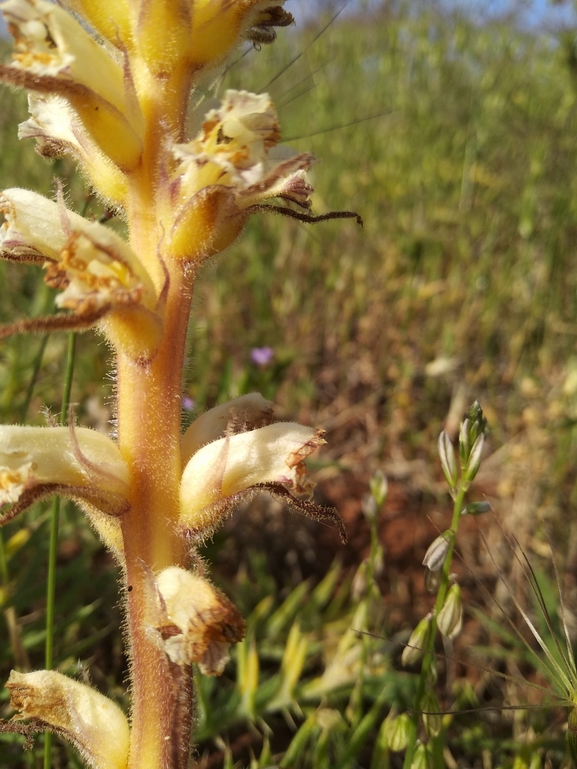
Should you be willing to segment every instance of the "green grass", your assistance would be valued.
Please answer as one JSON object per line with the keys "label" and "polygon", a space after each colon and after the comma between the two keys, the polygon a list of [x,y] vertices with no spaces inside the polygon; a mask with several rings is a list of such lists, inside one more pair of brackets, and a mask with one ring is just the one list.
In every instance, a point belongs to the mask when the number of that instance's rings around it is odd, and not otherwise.
{"label": "green grass", "polygon": [[[528,544],[545,516],[561,557],[575,546],[577,386],[577,76],[568,53],[570,37],[537,37],[499,22],[478,28],[462,17],[419,11],[337,21],[315,40],[320,25],[281,34],[274,47],[246,55],[227,75],[226,86],[260,90],[271,80],[287,144],[319,156],[313,173],[315,213],[355,209],[365,220],[362,230],[352,220],[306,225],[272,215],[255,217],[238,243],[202,272],[191,328],[190,362],[186,389],[200,410],[255,388],[278,400],[282,414],[328,427],[324,475],[348,469],[364,482],[377,466],[394,478],[398,449],[407,460],[427,460],[426,491],[441,494],[435,454],[436,437],[452,408],[462,411],[476,397],[481,401],[492,430],[490,450],[502,450],[483,481]],[[228,580],[249,620],[250,632],[226,681],[202,681],[200,737],[234,742],[251,720],[272,725],[268,741],[254,744],[260,767],[273,764],[293,732],[294,767],[370,766],[386,754],[379,725],[391,708],[410,708],[416,677],[395,669],[396,648],[385,641],[364,646],[349,630],[363,628],[345,574],[306,605],[295,582],[274,580],[254,552]],[[78,659],[88,668],[95,684],[123,701],[124,674],[114,569],[75,509],[68,505],[62,515],[55,657],[61,670],[78,674]],[[42,667],[47,538],[46,507],[25,516],[29,539],[14,551],[22,520],[3,531],[11,554],[1,599],[21,618],[23,644],[33,667]],[[79,211],[87,204],[68,163],[48,164],[15,140],[15,123],[26,117],[25,98],[3,89],[0,97],[1,175],[3,187],[24,186],[49,194],[54,173],[64,178]],[[513,766],[522,731],[504,717],[496,730],[480,715],[447,720],[445,738],[457,756],[478,767],[482,750],[499,751],[495,766]],[[80,338],[72,398],[81,423],[105,426],[112,415],[101,385],[109,370],[103,341],[86,334]],[[10,339],[0,350],[0,419],[19,422],[42,338]],[[51,312],[51,295],[37,270],[1,263],[0,321]],[[66,336],[49,338],[26,420],[41,422],[43,407],[59,412]],[[283,688],[289,666],[283,655],[297,615],[303,639],[303,662],[290,691]],[[344,658],[357,643],[361,655],[341,687],[322,689],[323,676],[340,652]],[[1,767],[35,766],[11,738],[0,737]],[[557,763],[563,752],[562,722],[538,721]],[[251,348],[268,345],[275,350],[274,364],[263,370],[250,363]],[[0,644],[0,680],[15,662],[9,644]],[[77,766],[63,748],[55,748],[59,766]],[[356,742],[378,743],[375,754],[361,753]],[[391,635],[398,629],[385,623],[369,629]],[[210,555],[217,561],[226,546],[218,539]],[[285,66],[303,48],[305,52],[292,67]]]}

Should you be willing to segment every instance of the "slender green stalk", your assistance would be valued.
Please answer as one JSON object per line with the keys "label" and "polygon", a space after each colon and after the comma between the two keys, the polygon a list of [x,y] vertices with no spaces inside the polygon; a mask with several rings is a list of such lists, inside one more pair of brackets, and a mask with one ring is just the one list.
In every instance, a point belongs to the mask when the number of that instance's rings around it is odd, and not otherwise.
{"label": "slender green stalk", "polygon": [[[425,642],[422,646],[424,653],[415,699],[415,705],[411,720],[404,764],[404,769],[410,769],[415,759],[417,748],[419,720],[422,712],[429,711],[428,717],[434,715],[431,711],[438,710],[438,704],[424,706],[433,663],[435,640],[442,613],[446,609],[450,612],[459,611],[451,619],[445,611],[441,632],[451,635],[459,632],[462,620],[462,607],[460,593],[453,593],[458,596],[458,605],[444,606],[449,600],[451,566],[459,522],[463,514],[479,514],[486,511],[488,503],[474,502],[464,507],[465,496],[479,469],[488,424],[479,404],[476,400],[466,413],[460,427],[458,449],[460,472],[456,460],[453,447],[445,430],[439,436],[438,447],[441,464],[454,504],[450,529],[439,535],[431,544],[422,563],[439,579],[434,609],[431,615]],[[434,741],[438,738],[441,727],[440,721],[437,728],[426,723],[427,730]],[[444,765],[435,761],[435,767]]]}
{"label": "slender green stalk", "polygon": [[450,530],[453,535],[451,539],[449,549],[443,566],[439,588],[437,594],[433,615],[431,619],[424,656],[421,668],[415,701],[415,707],[412,717],[412,727],[403,767],[405,769],[409,769],[413,760],[416,747],[420,715],[420,704],[422,700],[433,660],[435,640],[437,631],[437,617],[444,603],[449,585],[449,579],[455,540],[464,500],[469,484],[463,481],[454,499],[454,506]]}
{"label": "slender green stalk", "polygon": [[45,334],[42,338],[41,342],[33,363],[33,369],[32,374],[20,412],[19,416],[21,422],[24,422],[27,414],[37,381],[44,354],[50,334]]}
{"label": "slender green stalk", "polygon": [[[50,517],[50,532],[46,604],[46,631],[45,654],[45,669],[50,670],[53,666],[53,653],[56,575],[56,565],[60,508],[60,497],[54,497]],[[61,407],[61,422],[64,426],[67,422],[75,359],[76,333],[71,332],[68,338],[67,359]],[[51,733],[46,732],[44,742],[44,769],[50,769],[50,760],[52,737]]]}
{"label": "slender green stalk", "polygon": [[[22,644],[20,630],[14,608],[10,606],[4,613],[11,641],[12,651],[17,665],[21,668],[28,668],[28,659]],[[20,421],[24,423],[37,381],[46,346],[49,338],[49,334],[45,334],[42,339],[33,364],[33,370],[19,416]],[[0,528],[0,584],[7,588],[10,578],[3,531]]]}

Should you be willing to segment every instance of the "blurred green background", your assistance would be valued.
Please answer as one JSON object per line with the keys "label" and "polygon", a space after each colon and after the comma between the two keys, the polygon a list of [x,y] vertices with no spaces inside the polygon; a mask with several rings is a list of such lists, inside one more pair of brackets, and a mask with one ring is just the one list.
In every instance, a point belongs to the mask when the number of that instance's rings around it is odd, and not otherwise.
{"label": "blurred green background", "polygon": [[[360,512],[360,499],[376,469],[385,471],[398,507],[423,518],[449,509],[434,449],[442,426],[454,437],[463,411],[477,397],[492,429],[477,487],[528,552],[547,558],[544,522],[563,568],[561,580],[570,599],[575,594],[577,473],[577,54],[576,29],[524,30],[513,18],[481,22],[422,4],[387,3],[366,13],[311,18],[299,29],[282,32],[274,46],[240,55],[220,85],[272,93],[287,144],[319,157],[313,171],[314,213],[354,209],[365,220],[362,230],[351,219],[308,225],[271,214],[254,217],[238,244],[202,270],[194,305],[182,420],[237,395],[257,390],[277,402],[280,415],[325,427],[329,445],[315,468],[321,490],[344,511],[354,543],[305,612],[301,578],[317,571],[310,562],[331,560],[337,546],[325,556],[315,553],[315,528],[299,541],[298,520],[279,528],[280,548],[290,554],[273,575],[247,510],[230,534],[243,544],[235,546],[218,538],[209,552],[229,590],[251,618],[252,635],[239,653],[237,683],[203,682],[201,735],[222,749],[218,730],[269,715],[286,713],[275,728],[283,734],[306,724],[322,749],[300,755],[294,766],[363,766],[380,760],[345,751],[356,728],[375,742],[378,723],[391,706],[411,701],[413,679],[391,666],[388,641],[368,650],[362,643],[355,662],[373,660],[364,690],[353,665],[337,684],[327,682],[328,661],[347,657],[349,646],[336,644],[349,627],[375,629],[389,637],[422,617],[420,600],[403,588],[399,571],[380,585],[395,606],[372,620],[354,614],[376,600],[369,587],[362,601],[350,582],[355,568],[368,562],[369,529]],[[77,511],[67,505],[62,520],[57,656],[61,670],[74,671],[81,658],[97,686],[122,698],[124,672],[114,568]],[[4,530],[8,546],[0,599],[22,624],[21,662],[42,667],[47,514],[39,508]],[[0,349],[0,422],[44,422],[46,409],[58,414],[66,344],[65,334],[48,338],[29,409],[23,413],[43,339],[14,337]],[[0,173],[3,187],[20,186],[51,194],[54,174],[63,179],[71,205],[99,217],[103,207],[86,194],[69,161],[46,162],[16,140],[16,124],[26,118],[25,95],[0,91]],[[111,430],[114,365],[102,340],[88,333],[80,337],[72,398],[79,422]],[[53,297],[35,268],[1,263],[0,322],[53,312]],[[308,634],[297,689],[283,700],[278,691],[292,666],[283,656],[297,616]],[[488,724],[460,729],[456,752],[468,766],[481,766],[481,744],[492,746]],[[3,736],[7,767],[36,765],[12,739]],[[504,726],[498,733],[506,767],[514,750],[514,729]],[[5,679],[16,655],[13,644],[0,644],[0,678]],[[258,638],[265,686],[254,689],[255,652],[249,643]],[[353,513],[330,494],[331,483],[344,479]],[[78,766],[77,758],[57,746],[54,766]],[[395,547],[390,530],[381,529],[380,559]],[[312,721],[306,703],[325,702],[324,720]],[[254,362],[254,348],[271,348],[269,362]],[[499,532],[486,533],[499,561]],[[552,742],[562,745],[561,722]],[[329,692],[339,692],[332,707]]]}

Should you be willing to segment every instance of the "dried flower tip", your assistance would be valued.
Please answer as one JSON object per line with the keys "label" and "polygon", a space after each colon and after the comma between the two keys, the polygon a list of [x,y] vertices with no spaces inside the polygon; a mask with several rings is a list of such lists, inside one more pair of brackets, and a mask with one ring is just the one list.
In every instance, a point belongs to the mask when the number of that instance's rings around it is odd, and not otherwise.
{"label": "dried flower tip", "polygon": [[457,637],[462,629],[463,615],[463,610],[461,590],[459,585],[456,583],[451,586],[446,596],[445,600],[437,618],[437,625],[441,633],[448,638],[453,639]]}
{"label": "dried flower tip", "polygon": [[438,443],[438,451],[444,476],[452,491],[456,489],[458,481],[458,469],[454,450],[450,438],[446,432],[442,431],[439,436]]}
{"label": "dried flower tip", "polygon": [[177,566],[166,569],[158,575],[156,583],[166,611],[167,626],[159,629],[163,637],[163,645],[172,662],[181,666],[197,663],[204,675],[221,675],[229,658],[229,645],[240,641],[244,636],[246,624],[239,611],[229,599],[206,580]]}
{"label": "dried flower tip", "polygon": [[413,666],[420,662],[424,655],[428,644],[431,616],[429,614],[421,620],[413,631],[403,651],[401,658],[402,665],[405,667]]}
{"label": "dried flower tip", "polygon": [[111,700],[89,687],[56,672],[43,670],[24,674],[12,670],[6,687],[10,690],[12,706],[19,711],[17,719],[37,718],[51,730],[73,743],[88,764],[94,769],[126,769],[129,749],[129,726],[126,718],[120,709]]}
{"label": "dried flower tip", "polygon": [[276,38],[276,32],[274,27],[286,27],[293,23],[294,19],[291,14],[283,10],[280,6],[276,6],[261,12],[259,16],[253,23],[254,24],[245,34],[245,38],[255,44],[255,46],[272,43]]}
{"label": "dried flower tip", "polygon": [[436,572],[441,570],[454,539],[454,533],[450,529],[445,531],[435,538],[428,548],[423,559],[422,563],[429,571]]}
{"label": "dried flower tip", "polygon": [[273,414],[273,404],[258,393],[252,393],[237,398],[221,405],[217,406],[198,417],[190,426],[181,438],[181,454],[183,463],[187,462],[195,452],[203,446],[228,434],[235,434],[258,428],[271,423]]}
{"label": "dried flower tip", "polygon": [[281,485],[293,490],[298,494],[311,494],[314,485],[306,476],[305,459],[325,442],[322,433],[295,423],[278,423],[216,440],[197,451],[188,462],[183,472],[180,491],[181,511],[180,525],[202,536],[210,535],[230,511],[230,507],[217,504],[232,496],[266,484]]}
{"label": "dried flower tip", "polygon": [[383,723],[383,727],[385,735],[387,746],[392,752],[398,752],[406,749],[412,729],[412,721],[407,713],[403,713],[398,716],[391,718],[387,717]]}
{"label": "dried flower tip", "polygon": [[0,505],[16,503],[24,497],[30,505],[37,498],[51,492],[55,487],[61,493],[89,501],[106,512],[114,512],[127,507],[126,497],[128,486],[128,470],[115,443],[107,436],[87,428],[0,426]]}

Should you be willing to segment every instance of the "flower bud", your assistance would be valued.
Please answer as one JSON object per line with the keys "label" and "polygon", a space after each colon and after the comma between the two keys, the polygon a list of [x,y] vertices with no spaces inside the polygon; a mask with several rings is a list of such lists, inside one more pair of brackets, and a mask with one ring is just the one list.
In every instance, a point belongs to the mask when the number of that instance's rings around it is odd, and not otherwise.
{"label": "flower bud", "polygon": [[464,474],[467,481],[472,481],[475,477],[479,469],[481,463],[481,459],[485,438],[484,434],[480,434],[475,440],[471,449],[467,464],[464,470]]}
{"label": "flower bud", "polygon": [[423,559],[422,564],[428,569],[433,572],[440,571],[443,566],[451,545],[454,539],[454,533],[449,529],[440,534],[430,545],[427,550]]}
{"label": "flower bud", "polygon": [[6,687],[10,690],[12,706],[18,711],[17,720],[32,718],[41,720],[52,730],[63,736],[76,746],[92,769],[126,769],[129,749],[129,728],[127,719],[115,703],[95,690],[54,671],[42,670],[23,674],[12,670]]}
{"label": "flower bud", "polygon": [[470,424],[468,419],[464,419],[461,423],[459,433],[459,455],[461,467],[464,467],[470,451],[470,443],[469,430]]}
{"label": "flower bud", "polygon": [[423,744],[419,744],[416,748],[410,767],[410,769],[433,769],[434,764],[432,756],[427,746]]}
{"label": "flower bud", "polygon": [[369,486],[371,494],[378,508],[382,507],[386,499],[388,491],[388,482],[387,478],[381,470],[377,470],[371,479]]}
{"label": "flower bud", "polygon": [[408,713],[403,713],[398,716],[386,719],[383,725],[388,749],[394,752],[398,752],[406,749],[412,729],[412,723]]}
{"label": "flower bud", "polygon": [[472,502],[467,504],[461,511],[461,516],[470,515],[477,516],[488,512],[492,510],[491,504],[486,501],[480,501],[478,502]]}
{"label": "flower bud", "polygon": [[420,706],[422,713],[423,722],[427,733],[429,737],[435,737],[440,733],[442,726],[442,717],[437,696],[431,688],[427,688],[421,699]]}
{"label": "flower bud", "polygon": [[428,615],[421,620],[413,631],[403,651],[401,658],[402,666],[407,667],[417,664],[423,657],[427,646],[429,635],[430,621],[431,617]]}
{"label": "flower bud", "polygon": [[439,434],[438,445],[438,451],[444,476],[452,491],[457,487],[458,479],[458,470],[453,447],[448,435],[444,430]]}
{"label": "flower bud", "polygon": [[440,584],[442,574],[441,570],[435,571],[431,571],[428,567],[425,571],[424,579],[426,591],[431,594],[435,594],[437,591]]}
{"label": "flower bud", "polygon": [[460,632],[462,628],[463,610],[461,591],[460,586],[455,582],[449,590],[445,598],[445,600],[437,618],[437,626],[442,634],[451,639],[455,638]]}

